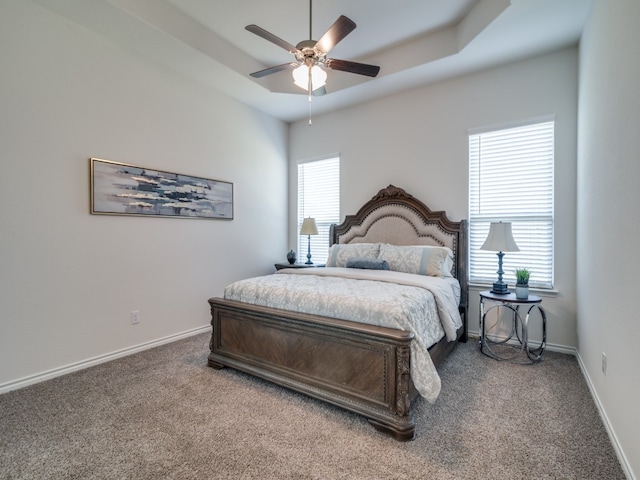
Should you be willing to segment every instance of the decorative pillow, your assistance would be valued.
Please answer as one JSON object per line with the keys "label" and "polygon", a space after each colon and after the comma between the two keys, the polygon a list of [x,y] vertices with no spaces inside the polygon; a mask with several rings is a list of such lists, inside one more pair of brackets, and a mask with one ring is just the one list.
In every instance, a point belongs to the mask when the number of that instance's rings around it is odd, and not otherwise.
{"label": "decorative pillow", "polygon": [[442,277],[452,277],[451,271],[453,266],[453,253],[448,247],[430,246],[398,246],[387,244],[381,244],[378,258],[383,259],[387,261],[391,270],[408,273]]}
{"label": "decorative pillow", "polygon": [[351,258],[378,258],[380,244],[376,243],[355,243],[351,244],[334,244],[329,249],[329,253],[326,265],[328,267],[346,267],[347,260]]}
{"label": "decorative pillow", "polygon": [[347,260],[346,267],[349,268],[365,269],[382,270],[389,270],[389,265],[387,261],[382,259],[374,258],[359,258],[350,258]]}

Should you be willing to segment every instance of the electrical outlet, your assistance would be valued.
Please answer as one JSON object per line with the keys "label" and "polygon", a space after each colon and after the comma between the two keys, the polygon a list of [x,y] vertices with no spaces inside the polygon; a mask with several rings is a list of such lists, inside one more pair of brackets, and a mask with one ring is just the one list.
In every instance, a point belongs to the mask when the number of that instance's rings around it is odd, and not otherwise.
{"label": "electrical outlet", "polygon": [[139,310],[135,310],[131,312],[131,324],[134,325],[139,324],[140,322],[140,312]]}
{"label": "electrical outlet", "polygon": [[607,364],[607,360],[606,353],[602,352],[602,371],[606,376]]}

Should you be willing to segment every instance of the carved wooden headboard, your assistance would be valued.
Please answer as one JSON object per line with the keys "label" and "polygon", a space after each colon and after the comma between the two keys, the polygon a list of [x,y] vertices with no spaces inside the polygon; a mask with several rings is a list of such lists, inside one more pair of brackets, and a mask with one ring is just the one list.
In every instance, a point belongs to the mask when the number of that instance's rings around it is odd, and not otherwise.
{"label": "carved wooden headboard", "polygon": [[460,283],[462,292],[461,307],[467,308],[467,221],[454,222],[448,219],[444,211],[432,211],[422,202],[400,188],[391,185],[382,189],[355,214],[346,216],[344,222],[332,225],[330,231],[330,244],[339,243],[387,243],[397,245],[433,245],[450,247],[454,255],[454,274]]}

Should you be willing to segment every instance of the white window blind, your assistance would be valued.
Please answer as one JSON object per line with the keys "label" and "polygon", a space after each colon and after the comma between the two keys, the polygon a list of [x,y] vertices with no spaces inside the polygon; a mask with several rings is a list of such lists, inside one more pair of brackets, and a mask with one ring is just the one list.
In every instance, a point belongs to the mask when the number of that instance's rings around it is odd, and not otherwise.
{"label": "white window blind", "polygon": [[[325,159],[302,163],[298,164],[298,209],[297,230],[299,234],[304,217],[311,217],[315,219],[319,234],[311,237],[311,246],[312,262],[316,264],[326,263],[329,245],[329,230],[331,224],[340,222],[340,190],[339,186],[340,174],[340,161],[339,156]],[[298,235],[298,262],[305,263],[308,250],[308,236]]]}
{"label": "white window blind", "polygon": [[503,267],[505,282],[515,285],[515,269],[525,267],[531,271],[529,286],[544,288],[553,288],[553,241],[554,143],[554,121],[548,121],[512,128],[469,135],[470,180],[469,203],[469,249],[470,255],[469,270],[470,282],[491,283],[497,280],[498,261],[496,253],[479,250],[486,239],[491,221],[512,222],[512,233],[520,251],[505,253]]}

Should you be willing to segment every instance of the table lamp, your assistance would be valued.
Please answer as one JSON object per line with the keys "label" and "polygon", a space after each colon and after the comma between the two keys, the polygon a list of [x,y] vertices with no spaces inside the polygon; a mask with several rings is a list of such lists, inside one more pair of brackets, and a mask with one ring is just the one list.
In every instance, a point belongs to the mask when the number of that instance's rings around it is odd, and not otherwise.
{"label": "table lamp", "polygon": [[490,293],[499,294],[509,294],[508,285],[502,279],[503,271],[502,269],[504,252],[517,252],[519,249],[512,235],[512,227],[511,222],[501,222],[491,222],[488,236],[484,243],[480,248],[482,250],[493,251],[497,252],[499,267],[497,272],[498,276],[498,281],[493,283],[493,288]]}
{"label": "table lamp", "polygon": [[310,237],[312,235],[318,235],[318,231],[316,223],[314,218],[308,217],[303,220],[300,232],[300,235],[308,235],[308,249],[306,265],[312,265],[313,263],[311,260]]}

